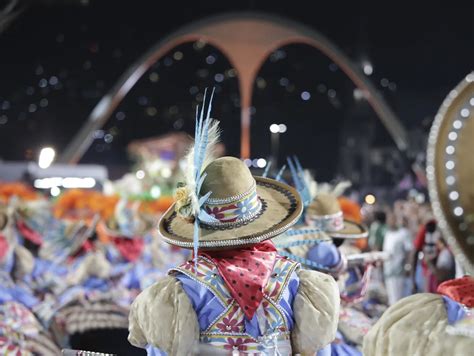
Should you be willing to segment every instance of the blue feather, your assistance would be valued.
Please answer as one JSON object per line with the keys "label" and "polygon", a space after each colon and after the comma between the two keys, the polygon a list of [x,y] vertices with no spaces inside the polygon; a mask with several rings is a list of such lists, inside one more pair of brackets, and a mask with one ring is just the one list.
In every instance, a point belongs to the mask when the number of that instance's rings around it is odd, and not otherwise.
{"label": "blue feather", "polygon": [[203,173],[199,178],[198,182],[197,180],[196,189],[196,194],[198,195],[200,191],[205,178],[207,177],[207,173]]}
{"label": "blue feather", "polygon": [[[198,207],[200,211],[202,206],[212,193],[213,192],[208,192],[205,196],[199,197],[200,190],[207,174],[203,172],[203,166],[206,159],[206,153],[209,142],[209,131],[212,121],[210,117],[212,106],[212,102],[215,91],[215,87],[213,90],[210,97],[205,118],[204,117],[204,113],[206,109],[207,88],[205,88],[203,103],[201,109],[197,108],[196,113],[196,119],[195,138],[193,164],[194,162],[195,195],[198,199]],[[195,217],[193,239],[193,246],[195,267],[197,268],[197,262],[199,242],[199,212]]]}
{"label": "blue feather", "polygon": [[272,164],[272,161],[269,161],[262,175],[262,177],[266,178],[268,175],[270,168]]}
{"label": "blue feather", "polygon": [[207,193],[203,196],[199,198],[199,206],[201,207],[204,203],[210,196],[212,193],[211,191]]}
{"label": "blue feather", "polygon": [[[311,196],[310,192],[303,175],[303,171],[300,163],[298,159],[294,155],[293,159],[287,156],[287,161],[290,168],[293,183],[296,189],[301,196],[304,208],[306,208],[311,202]],[[304,212],[300,219],[301,223],[304,219]]]}
{"label": "blue feather", "polygon": [[295,167],[291,158],[289,157],[288,156],[287,160],[290,170],[292,178],[293,181],[298,192],[301,194],[303,188],[298,175],[296,171]]}
{"label": "blue feather", "polygon": [[293,159],[296,165],[297,171],[298,174],[302,183],[308,190],[309,192],[309,188],[307,187],[307,183],[305,179],[304,178],[304,170],[297,156],[293,156]]}
{"label": "blue feather", "polygon": [[283,165],[280,170],[275,177],[275,180],[280,181],[282,181],[282,176],[286,168],[286,165]]}
{"label": "blue feather", "polygon": [[199,105],[197,105],[196,107],[195,122],[196,120],[195,128],[195,132],[194,136],[195,138],[198,137],[198,125],[199,109]]}

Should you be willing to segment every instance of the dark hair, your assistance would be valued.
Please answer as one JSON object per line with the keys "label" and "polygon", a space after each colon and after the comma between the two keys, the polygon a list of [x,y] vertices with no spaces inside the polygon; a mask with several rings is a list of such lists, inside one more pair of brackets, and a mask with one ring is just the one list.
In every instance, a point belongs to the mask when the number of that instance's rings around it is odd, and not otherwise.
{"label": "dark hair", "polygon": [[431,233],[435,232],[436,231],[436,227],[437,227],[436,221],[432,220],[426,223],[426,232]]}
{"label": "dark hair", "polygon": [[376,211],[374,214],[374,216],[375,220],[379,222],[384,224],[386,221],[386,213],[383,211]]}

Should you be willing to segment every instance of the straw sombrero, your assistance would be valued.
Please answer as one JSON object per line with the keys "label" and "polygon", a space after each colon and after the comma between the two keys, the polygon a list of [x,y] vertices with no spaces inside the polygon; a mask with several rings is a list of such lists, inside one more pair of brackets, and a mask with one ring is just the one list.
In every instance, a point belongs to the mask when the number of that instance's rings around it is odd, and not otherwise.
{"label": "straw sombrero", "polygon": [[337,239],[357,239],[366,238],[368,235],[367,229],[362,225],[352,220],[344,218],[344,214],[340,203],[339,198],[345,190],[351,186],[350,181],[342,181],[335,185],[327,183],[317,183],[309,172],[304,170],[296,157],[292,159],[288,158],[288,164],[290,168],[292,179],[298,191],[303,198],[305,205],[305,210],[303,216],[304,223],[311,229],[320,231],[315,236],[314,232],[304,233],[301,234],[305,240],[319,239],[329,237]]}
{"label": "straw sombrero", "polygon": [[[252,176],[248,168],[241,160],[231,157],[222,157],[211,162],[204,170],[206,177],[201,187],[200,196],[205,196],[208,192],[212,192],[203,205],[204,216],[199,217],[199,249],[214,249],[233,248],[258,243],[276,236],[286,231],[297,221],[302,212],[303,206],[299,195],[296,190],[285,184],[272,179]],[[176,201],[162,217],[159,223],[159,231],[165,242],[185,248],[193,248],[194,224],[192,220],[182,218],[176,211],[179,206],[179,200],[177,205]]]}
{"label": "straw sombrero", "polygon": [[474,72],[472,72],[447,96],[434,120],[429,136],[427,158],[427,176],[430,196],[434,214],[443,232],[457,259],[469,274],[474,272],[474,161]]}
{"label": "straw sombrero", "polygon": [[138,212],[139,202],[135,202],[130,206],[129,202],[125,199],[121,199],[116,205],[114,215],[107,220],[100,223],[100,229],[109,237],[133,238],[138,237],[142,237],[152,230],[156,223],[153,217],[147,214],[141,213]]}
{"label": "straw sombrero", "polygon": [[319,193],[309,205],[305,213],[305,221],[308,226],[318,228],[323,232],[333,238],[348,239],[356,239],[368,237],[367,229],[362,225],[353,221],[344,218],[337,196],[331,193]]}

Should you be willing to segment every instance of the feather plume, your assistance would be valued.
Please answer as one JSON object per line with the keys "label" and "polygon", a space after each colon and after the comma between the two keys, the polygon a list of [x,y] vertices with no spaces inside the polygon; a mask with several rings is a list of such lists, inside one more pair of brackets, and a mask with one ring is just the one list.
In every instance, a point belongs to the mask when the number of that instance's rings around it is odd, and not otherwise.
{"label": "feather plume", "polygon": [[204,103],[199,113],[199,107],[196,108],[196,123],[194,144],[190,148],[185,158],[187,163],[184,174],[185,182],[184,186],[180,187],[177,194],[180,198],[177,205],[178,213],[183,217],[189,219],[195,217],[199,214],[200,207],[199,202],[199,193],[203,180],[202,174],[204,170],[215,158],[216,146],[219,141],[220,133],[219,122],[210,118],[214,89],[212,92],[208,105],[206,118],[204,120],[204,115],[207,92],[207,88],[204,95]]}
{"label": "feather plume", "polygon": [[269,162],[268,160],[268,163],[262,175],[262,177],[267,178],[269,172],[272,164],[272,163],[271,159]]}
{"label": "feather plume", "polygon": [[310,190],[310,186],[305,179],[305,173],[298,158],[295,155],[293,158],[287,157],[287,161],[290,168],[292,179],[297,190],[301,196],[305,207],[311,203],[312,199]]}
{"label": "feather plume", "polygon": [[347,181],[342,181],[338,183],[335,185],[328,183],[319,183],[317,189],[317,194],[322,193],[332,194],[333,195],[337,197],[341,196],[344,192],[347,189],[352,185],[351,182],[346,180]]}
{"label": "feather plume", "polygon": [[303,178],[307,186],[311,197],[311,202],[316,197],[318,189],[318,185],[310,171],[306,169],[303,173]]}
{"label": "feather plume", "polygon": [[341,196],[344,192],[346,190],[352,185],[351,182],[346,180],[347,181],[342,181],[336,184],[337,185],[333,188],[332,193],[337,197]]}
{"label": "feather plume", "polygon": [[185,183],[178,188],[176,195],[176,211],[180,216],[189,221],[194,221],[193,247],[195,263],[197,266],[197,260],[199,240],[199,221],[200,215],[207,215],[200,209],[212,192],[208,192],[205,196],[199,196],[202,185],[206,177],[204,170],[215,158],[216,145],[219,141],[220,132],[218,122],[210,118],[214,93],[214,88],[208,104],[205,119],[204,116],[207,93],[207,88],[204,94],[203,106],[199,112],[199,107],[196,108],[196,122],[194,143],[191,147],[186,157],[187,166],[184,173]]}
{"label": "feather plume", "polygon": [[283,180],[282,176],[284,172],[286,169],[286,165],[283,165],[277,174],[274,179],[278,181],[283,181]]}

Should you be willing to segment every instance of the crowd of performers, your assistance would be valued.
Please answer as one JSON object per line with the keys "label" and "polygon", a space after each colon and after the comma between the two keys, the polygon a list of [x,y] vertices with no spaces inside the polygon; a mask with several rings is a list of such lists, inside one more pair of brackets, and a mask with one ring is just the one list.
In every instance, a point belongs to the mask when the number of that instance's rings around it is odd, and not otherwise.
{"label": "crowd of performers", "polygon": [[[286,175],[284,167],[272,178],[267,170],[262,177],[255,177],[241,160],[231,157],[213,158],[212,147],[218,140],[217,123],[210,119],[209,112],[197,119],[195,143],[189,154],[183,183],[178,186],[174,199],[163,203],[133,201],[96,192],[71,190],[52,202],[22,184],[3,184],[0,188],[0,353],[16,355],[56,355],[63,349],[79,349],[120,354],[177,355],[199,354],[326,355],[444,354],[449,351],[457,355],[468,354],[474,345],[472,331],[474,299],[474,280],[467,276],[456,279],[441,276],[436,266],[443,248],[430,242],[435,229],[427,223],[410,249],[399,230],[409,224],[396,224],[391,216],[385,221],[379,215],[371,228],[371,236],[362,221],[360,206],[341,195],[348,184],[317,184],[294,157],[289,159]],[[409,274],[420,283],[417,290],[437,293],[418,293],[403,299]],[[406,274],[406,260],[399,255],[412,257],[414,272]],[[427,257],[430,248],[436,252],[436,258]],[[407,339],[407,332],[417,335]]]}
{"label": "crowd of performers", "polygon": [[[63,347],[120,353],[126,345],[129,308],[136,296],[144,289],[166,274],[167,270],[191,258],[190,251],[175,248],[163,242],[155,231],[150,213],[131,202],[93,192],[70,191],[55,202],[51,202],[27,187],[19,184],[3,184],[1,188],[2,199],[0,245],[1,270],[0,307],[0,342],[2,354],[22,355],[35,354],[46,355],[59,353]],[[360,355],[364,336],[387,308],[389,303],[384,282],[378,273],[390,257],[389,252],[365,253],[368,233],[361,223],[360,208],[357,204],[339,195],[347,184],[343,183],[333,187],[323,183],[311,193],[305,213],[291,230],[275,239],[274,243],[280,254],[300,263],[306,268],[328,273],[337,280],[341,299],[338,327],[335,340],[318,354],[325,355]],[[345,218],[346,231],[349,223],[354,231],[333,233],[315,228],[311,221],[312,212],[321,215],[339,214]],[[105,335],[117,335],[123,339],[118,345],[102,339]],[[130,348],[126,350],[131,354],[140,354],[139,350]]]}
{"label": "crowd of performers", "polygon": [[[0,355],[57,355],[62,348],[79,348],[84,349],[135,352],[127,342],[128,314],[131,303],[138,293],[166,273],[167,269],[185,260],[188,254],[182,250],[178,250],[160,241],[154,228],[154,217],[167,207],[170,202],[132,202],[92,191],[70,190],[54,201],[50,201],[27,186],[19,183],[8,183],[0,185]],[[103,338],[116,337],[113,341]]]}

